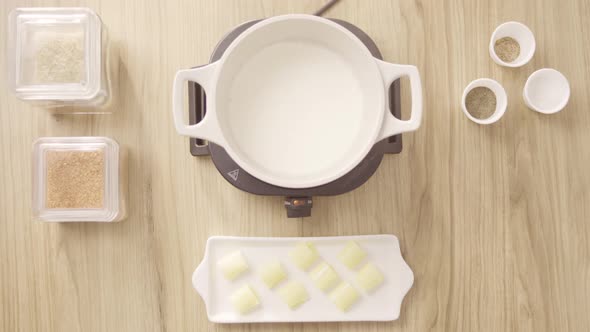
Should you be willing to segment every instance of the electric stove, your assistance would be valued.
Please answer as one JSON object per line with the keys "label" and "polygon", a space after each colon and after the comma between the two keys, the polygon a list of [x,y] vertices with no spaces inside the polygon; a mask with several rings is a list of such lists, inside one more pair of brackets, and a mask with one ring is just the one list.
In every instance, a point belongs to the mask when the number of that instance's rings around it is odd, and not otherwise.
{"label": "electric stove", "polygon": [[[196,138],[190,138],[190,151],[193,156],[210,156],[214,164],[223,177],[231,184],[237,188],[253,194],[279,196],[285,197],[284,204],[289,218],[307,217],[311,215],[311,209],[313,205],[312,196],[318,196],[339,195],[357,188],[369,179],[379,166],[385,154],[396,154],[402,151],[402,138],[400,134],[388,138],[376,143],[359,165],[343,176],[329,183],[320,186],[309,188],[289,188],[279,187],[262,181],[249,174],[233,161],[223,148],[211,142],[207,142]],[[188,85],[189,103],[189,124],[195,124],[202,120],[206,114],[205,101],[206,95],[197,83],[189,81]],[[261,20],[254,20],[240,25],[230,32],[217,44],[210,58],[210,63],[218,60],[234,39],[251,26]],[[381,53],[372,39],[360,29],[352,24],[338,19],[330,19],[349,30],[362,41],[374,57],[382,59]],[[401,118],[400,91],[400,82],[396,79],[389,89],[389,96],[390,110],[395,117]]]}

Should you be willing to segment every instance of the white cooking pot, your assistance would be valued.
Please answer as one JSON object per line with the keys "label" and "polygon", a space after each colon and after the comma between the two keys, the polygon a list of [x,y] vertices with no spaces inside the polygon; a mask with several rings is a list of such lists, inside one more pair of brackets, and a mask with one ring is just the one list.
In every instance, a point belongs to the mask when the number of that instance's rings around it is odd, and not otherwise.
{"label": "white cooking pot", "polygon": [[[178,71],[173,85],[173,112],[176,129],[180,134],[207,140],[223,147],[234,161],[254,177],[276,186],[292,188],[308,188],[328,183],[344,175],[360,163],[374,144],[385,138],[404,132],[416,130],[420,125],[422,113],[422,95],[420,77],[415,66],[392,64],[376,59],[356,36],[340,25],[324,18],[298,14],[273,17],[253,25],[235,39],[218,61],[202,67]],[[410,80],[412,103],[410,120],[403,121],[392,116],[388,108],[388,91],[391,83],[402,76],[408,76]],[[196,125],[188,125],[184,120],[183,98],[184,84],[188,80],[198,83],[206,93],[206,117]]]}

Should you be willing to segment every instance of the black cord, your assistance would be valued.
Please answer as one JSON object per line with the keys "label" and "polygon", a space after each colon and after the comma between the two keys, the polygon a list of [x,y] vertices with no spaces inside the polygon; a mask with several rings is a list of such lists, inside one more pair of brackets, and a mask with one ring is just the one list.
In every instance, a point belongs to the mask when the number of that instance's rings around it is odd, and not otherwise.
{"label": "black cord", "polygon": [[312,14],[316,16],[321,16],[339,1],[341,0],[329,0],[328,2],[324,4],[321,8],[316,11],[316,12]]}

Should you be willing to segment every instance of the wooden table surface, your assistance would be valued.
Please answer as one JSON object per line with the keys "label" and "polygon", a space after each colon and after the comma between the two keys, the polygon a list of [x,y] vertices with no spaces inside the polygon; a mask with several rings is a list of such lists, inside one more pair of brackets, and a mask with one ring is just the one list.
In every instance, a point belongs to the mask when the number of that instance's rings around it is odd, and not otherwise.
{"label": "wooden table surface", "polygon": [[[218,40],[235,25],[248,20],[288,13],[311,13],[322,5],[324,0],[286,1],[173,1],[111,0],[77,1],[61,0],[31,1],[3,0],[0,6],[0,36],[6,36],[6,18],[11,8],[31,6],[88,6],[100,13],[119,56],[112,69],[117,75],[118,92],[112,115],[53,116],[16,99],[4,80],[0,80],[0,331],[421,331],[587,331],[590,327],[590,102],[590,2],[586,0],[424,1],[395,0],[385,1],[344,0],[326,14],[358,25],[375,40],[387,61],[419,66],[424,86],[425,116],[420,130],[404,135],[403,153],[386,157],[374,176],[358,190],[336,197],[316,197],[311,219],[287,220],[281,197],[258,197],[235,189],[220,176],[209,158],[193,158],[188,151],[188,139],[175,133],[171,112],[171,86],[175,70],[205,63]],[[191,286],[191,273],[202,258],[206,239],[213,235],[269,236],[317,236],[387,233],[398,235],[404,256],[415,273],[415,284],[404,301],[399,321],[382,323],[215,325],[207,321],[204,304]],[[118,224],[50,224],[31,221],[31,143],[39,136],[99,135],[113,137],[130,150],[130,216]],[[572,91],[569,105],[559,114],[548,116],[527,110],[520,95],[527,76],[541,67],[554,67],[568,76]],[[509,20],[522,21],[536,33],[537,51],[531,63],[519,69],[501,68],[488,56],[488,40],[496,25]],[[469,121],[459,109],[463,87],[478,77],[491,77],[505,85],[510,104],[504,118],[492,126],[479,126]],[[6,46],[1,45],[0,68],[6,72]]]}

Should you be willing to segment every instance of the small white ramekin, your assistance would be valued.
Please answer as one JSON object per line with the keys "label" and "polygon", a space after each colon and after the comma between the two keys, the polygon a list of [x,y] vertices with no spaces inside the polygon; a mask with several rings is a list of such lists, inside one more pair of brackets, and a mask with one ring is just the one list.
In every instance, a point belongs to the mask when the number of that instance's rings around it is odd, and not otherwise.
{"label": "small white ramekin", "polygon": [[[504,114],[506,110],[507,106],[507,95],[504,89],[497,81],[487,78],[481,78],[475,80],[468,84],[463,93],[461,106],[464,114],[472,121],[479,124],[486,125],[491,124],[498,121]],[[488,88],[495,94],[496,98],[496,108],[493,114],[489,117],[485,119],[479,119],[472,116],[468,111],[466,107],[466,97],[468,93],[472,90],[478,87],[484,87]]]}
{"label": "small white ramekin", "polygon": [[[510,22],[506,22],[498,26],[493,33],[490,40],[489,49],[489,53],[494,62],[501,66],[512,67],[519,67],[524,65],[531,60],[535,52],[536,44],[534,36],[531,30],[525,25],[521,23],[512,21]],[[520,49],[520,53],[514,61],[510,62],[505,62],[499,58],[494,49],[496,41],[505,37],[509,37],[514,39],[519,43]]]}
{"label": "small white ramekin", "polygon": [[531,109],[538,112],[546,114],[552,114],[561,111],[568,103],[570,95],[570,87],[567,78],[557,70],[549,68],[543,68],[532,73],[526,81],[523,91],[523,97],[526,105]]}

